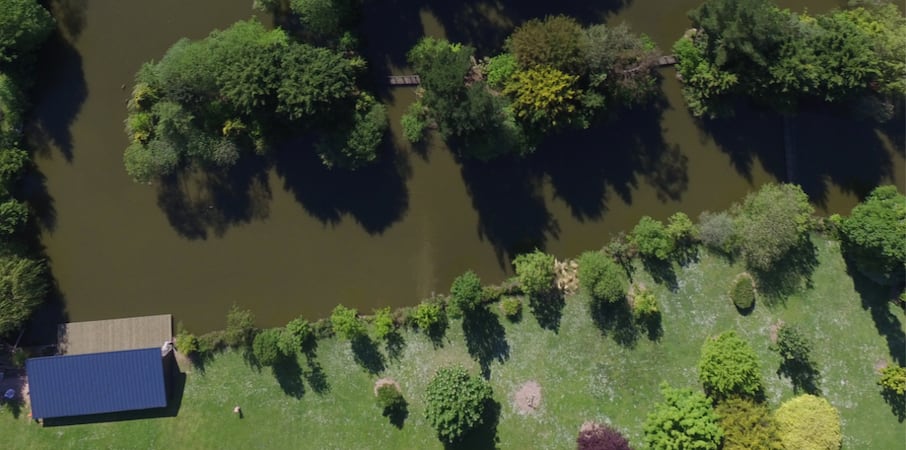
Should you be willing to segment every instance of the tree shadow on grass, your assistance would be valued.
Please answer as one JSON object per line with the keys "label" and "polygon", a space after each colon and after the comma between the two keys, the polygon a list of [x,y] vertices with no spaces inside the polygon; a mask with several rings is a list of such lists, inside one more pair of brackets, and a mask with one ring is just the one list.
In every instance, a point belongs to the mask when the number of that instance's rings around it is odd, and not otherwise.
{"label": "tree shadow on grass", "polygon": [[806,238],[796,246],[789,250],[783,258],[775,263],[771,270],[765,271],[749,269],[755,280],[759,292],[768,305],[782,304],[788,296],[794,293],[803,287],[807,289],[812,287],[812,274],[818,265],[817,249],[810,238]]}
{"label": "tree shadow on grass", "polygon": [[671,260],[662,260],[655,258],[646,258],[641,258],[645,271],[650,274],[653,280],[657,283],[666,286],[671,292],[675,292],[678,288],[678,283],[675,271]]}
{"label": "tree shadow on grass", "polygon": [[490,376],[490,365],[493,361],[504,362],[509,358],[509,346],[506,340],[505,329],[501,324],[498,317],[485,307],[480,307],[466,313],[463,318],[462,325],[468,352],[480,365],[482,376],[487,380]]}
{"label": "tree shadow on grass", "polygon": [[391,424],[395,426],[398,429],[402,429],[409,413],[408,407],[408,403],[404,398],[399,403],[391,406],[385,407],[382,412],[383,416],[388,418]]}
{"label": "tree shadow on grass", "polygon": [[885,401],[890,407],[892,412],[897,418],[900,423],[903,423],[906,418],[906,395],[902,394],[897,394],[896,392],[885,389],[880,392]]}
{"label": "tree shadow on grass", "polygon": [[292,355],[280,358],[272,368],[272,372],[279,385],[285,394],[297,399],[302,398],[305,393],[305,387],[302,380],[303,372],[298,362],[296,355]]}
{"label": "tree shadow on grass", "polygon": [[818,396],[821,396],[820,381],[820,373],[811,361],[788,360],[784,359],[777,371],[778,377],[784,376],[790,379],[795,394],[805,393]]}
{"label": "tree shadow on grass", "polygon": [[558,334],[565,304],[562,292],[557,289],[554,289],[549,292],[543,294],[538,298],[534,296],[529,296],[529,307],[540,326],[544,329],[551,330]]}
{"label": "tree shadow on grass", "polygon": [[5,399],[0,400],[0,407],[6,410],[16,419],[20,418],[24,405],[24,400],[20,396],[16,396],[13,400]]}
{"label": "tree shadow on grass", "polygon": [[481,424],[472,430],[463,435],[459,440],[453,443],[445,443],[444,448],[447,450],[473,450],[496,449],[499,442],[497,431],[501,409],[501,404],[492,399],[486,401]]}
{"label": "tree shadow on grass", "polygon": [[862,308],[868,310],[873,320],[878,333],[886,339],[891,358],[901,366],[906,366],[906,334],[903,326],[898,317],[890,311],[898,306],[889,301],[890,293],[889,287],[877,284],[859,271],[852,262],[846,259],[847,271],[853,281],[854,286],[861,299]]}
{"label": "tree shadow on grass", "polygon": [[406,343],[402,335],[398,331],[394,331],[385,336],[385,347],[388,357],[392,361],[399,361],[405,349]]}
{"label": "tree shadow on grass", "polygon": [[640,336],[641,332],[635,321],[629,304],[624,300],[614,303],[593,300],[590,305],[592,318],[596,326],[605,336],[609,335],[619,345],[628,348],[634,348]]}
{"label": "tree shadow on grass", "polygon": [[385,357],[380,351],[376,343],[368,335],[363,335],[352,339],[351,346],[355,362],[371,374],[378,374],[385,370]]}
{"label": "tree shadow on grass", "polygon": [[303,372],[303,376],[311,388],[314,393],[321,395],[330,392],[330,385],[326,375],[318,361],[309,355],[306,355],[306,367]]}

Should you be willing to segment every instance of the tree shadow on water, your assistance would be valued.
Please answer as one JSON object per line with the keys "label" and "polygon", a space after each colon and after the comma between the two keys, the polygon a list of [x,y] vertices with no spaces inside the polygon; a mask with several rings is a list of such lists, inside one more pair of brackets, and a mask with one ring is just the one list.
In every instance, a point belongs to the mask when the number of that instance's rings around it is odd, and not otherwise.
{"label": "tree shadow on water", "polygon": [[222,236],[230,227],[267,218],[269,214],[269,203],[272,196],[268,180],[267,163],[263,157],[245,155],[234,166],[224,169],[213,168],[206,170],[183,170],[173,175],[160,179],[158,185],[158,205],[165,213],[171,225],[180,235],[189,239],[207,239],[211,233],[218,237]]}
{"label": "tree shadow on water", "polygon": [[385,370],[385,357],[380,351],[376,343],[368,335],[363,335],[352,339],[351,344],[354,360],[358,364],[370,374],[379,374]]}
{"label": "tree shadow on water", "polygon": [[389,143],[383,143],[377,160],[362,168],[352,171],[336,168],[332,169],[325,167],[312,149],[309,141],[304,139],[296,139],[278,147],[273,157],[277,174],[283,179],[283,188],[290,192],[308,213],[326,225],[336,225],[348,214],[370,234],[379,234],[404,217],[409,205],[406,183],[411,171],[405,156],[395,151]]}
{"label": "tree shadow on water", "polygon": [[505,330],[497,316],[484,307],[480,307],[464,314],[462,324],[468,352],[479,364],[482,375],[486,379],[490,377],[490,364],[495,361],[504,362],[509,358],[509,345],[506,339]]}

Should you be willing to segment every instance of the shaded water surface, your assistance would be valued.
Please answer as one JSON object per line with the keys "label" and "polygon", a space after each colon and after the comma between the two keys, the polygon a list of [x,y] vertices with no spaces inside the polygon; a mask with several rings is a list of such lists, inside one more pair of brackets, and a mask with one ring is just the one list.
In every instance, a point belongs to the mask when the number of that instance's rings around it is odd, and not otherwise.
{"label": "shaded water surface", "polygon": [[[85,320],[170,312],[196,332],[222,327],[226,310],[234,302],[253,309],[261,326],[281,325],[296,314],[323,317],[339,302],[366,311],[382,305],[411,305],[435,291],[444,292],[453,278],[471,267],[488,283],[507,278],[512,253],[539,247],[565,258],[603,245],[613,233],[631,228],[643,214],[663,219],[679,209],[694,217],[702,211],[723,209],[763,182],[786,179],[782,119],[747,111],[727,122],[696,123],[685,108],[672,69],[663,69],[663,99],[648,109],[624,112],[605,126],[549,138],[530,160],[460,165],[436,139],[415,152],[402,142],[398,120],[415,95],[411,87],[380,92],[391,112],[392,131],[381,163],[355,174],[324,170],[303,141],[286,142],[269,161],[251,158],[226,173],[193,174],[162,180],[153,186],[133,184],[123,170],[125,104],[133,75],[143,62],[158,58],[180,37],[196,38],[252,15],[248,1],[203,0],[142,2],[58,0],[52,3],[63,30],[42,55],[36,118],[29,130],[41,172],[28,182],[46,231],[43,238],[70,320]],[[685,13],[696,1],[536,1],[456,2],[391,0],[367,2],[363,34],[374,75],[406,72],[404,52],[425,33],[475,44],[480,56],[492,54],[513,27],[530,18],[559,13],[577,16],[584,22],[626,22],[667,49],[688,25]],[[865,124],[827,114],[808,113],[796,120],[797,177],[822,212],[847,212],[874,184],[904,181],[902,126],[894,126],[885,134]],[[819,12],[834,6],[833,1],[786,2],[785,6]]]}

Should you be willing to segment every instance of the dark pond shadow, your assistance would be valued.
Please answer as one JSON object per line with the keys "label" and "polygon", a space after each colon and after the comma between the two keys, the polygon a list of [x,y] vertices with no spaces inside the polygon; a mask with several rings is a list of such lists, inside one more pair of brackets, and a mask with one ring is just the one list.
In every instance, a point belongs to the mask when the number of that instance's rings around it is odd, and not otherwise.
{"label": "dark pond shadow", "polygon": [[486,400],[481,423],[473,429],[466,433],[456,442],[443,444],[446,450],[475,450],[498,449],[499,440],[497,433],[501,409],[501,404],[493,399]]}
{"label": "dark pond shadow", "polygon": [[73,41],[79,37],[86,24],[86,19],[85,14],[88,4],[88,0],[49,0],[45,3],[52,13],[60,31],[69,39]]}
{"label": "dark pond shadow", "polygon": [[282,178],[284,189],[292,193],[296,200],[310,214],[326,225],[336,225],[348,214],[369,234],[381,234],[392,225],[403,218],[408,208],[408,192],[406,181],[410,175],[410,169],[405,156],[387,143],[382,144],[377,160],[365,167],[354,171],[326,168],[311,147],[311,143],[304,139],[294,139],[279,147],[274,154],[273,158],[277,174]]}
{"label": "dark pond shadow", "polygon": [[812,274],[818,264],[817,249],[810,238],[806,238],[796,246],[790,249],[784,257],[775,263],[771,269],[766,271],[749,269],[755,280],[758,292],[767,305],[771,305],[783,303],[787,297],[802,288],[808,289],[812,287]]}
{"label": "dark pond shadow", "polygon": [[501,159],[487,163],[464,161],[461,166],[461,173],[474,209],[478,212],[479,218],[477,229],[479,238],[486,240],[493,246],[500,267],[508,267],[508,262],[516,255],[544,248],[548,238],[556,239],[559,234],[559,226],[548,210],[542,194],[542,181],[525,162],[506,159]]}
{"label": "dark pond shadow", "polygon": [[777,371],[777,377],[781,376],[789,378],[792,384],[794,393],[797,394],[805,393],[818,396],[821,396],[820,381],[820,373],[817,369],[812,361],[808,360],[803,361],[790,359],[784,359],[781,363]]}
{"label": "dark pond shadow", "polygon": [[862,308],[868,310],[879,334],[885,338],[891,358],[900,366],[906,366],[906,332],[904,332],[904,324],[891,312],[891,308],[899,307],[890,301],[890,287],[877,284],[860,272],[856,266],[850,260],[846,259],[847,271],[853,281],[854,286],[860,297]]}
{"label": "dark pond shadow", "polygon": [[56,418],[48,418],[43,420],[43,425],[47,427],[66,426],[84,424],[92,424],[138,420],[143,420],[167,417],[176,417],[180,409],[186,382],[186,374],[177,370],[174,374],[171,380],[171,387],[170,396],[166,407],[141,410],[88,415]]}
{"label": "dark pond shadow", "polygon": [[[890,154],[878,134],[878,130],[888,130],[889,135],[906,132],[902,123],[881,126],[869,121],[859,120],[827,106],[809,105],[785,124],[782,115],[739,105],[735,118],[699,121],[704,133],[713,138],[720,150],[729,155],[733,165],[740,174],[752,182],[753,166],[756,158],[768,173],[779,180],[798,183],[815,204],[827,210],[830,184],[845,192],[863,198],[876,186],[892,178],[893,165]],[[789,126],[793,150],[792,180],[789,176],[784,140],[785,126]]]}
{"label": "dark pond shadow", "polygon": [[[533,296],[529,296],[529,307],[538,323],[542,328],[558,333],[562,316],[562,311],[565,306],[565,301],[562,292],[556,289],[537,297]],[[513,322],[517,322],[520,316],[517,316]]]}
{"label": "dark pond shadow", "polygon": [[371,374],[378,374],[384,371],[386,367],[384,355],[380,351],[376,343],[368,335],[363,335],[352,339],[351,344],[354,359],[357,364]]}
{"label": "dark pond shadow", "polygon": [[509,359],[509,345],[506,339],[506,333],[497,316],[485,307],[479,307],[464,314],[462,324],[468,352],[472,358],[478,362],[481,370],[482,376],[487,379],[490,377],[490,364],[495,361],[502,363]]}
{"label": "dark pond shadow", "polygon": [[268,163],[263,157],[244,155],[234,166],[225,169],[211,168],[204,170],[183,170],[173,175],[162,178],[157,182],[158,198],[158,205],[165,213],[172,227],[182,236],[189,239],[207,239],[211,234],[220,238],[230,227],[268,218],[269,212],[269,203],[272,196],[268,179]]}
{"label": "dark pond shadow", "polygon": [[51,36],[38,53],[37,64],[35,71],[35,83],[31,100],[33,107],[32,116],[28,122],[26,132],[30,148],[34,149],[40,157],[48,157],[52,156],[52,148],[56,147],[68,162],[73,161],[73,144],[70,128],[87,97],[88,92],[83,70],[81,56],[71,43],[58,31]]}
{"label": "dark pond shadow", "polygon": [[58,338],[62,338],[65,343],[65,336],[58,336],[58,324],[69,323],[69,318],[66,306],[66,300],[56,281],[52,279],[49,293],[42,303],[35,309],[26,323],[20,346],[33,346],[54,345],[58,344]]}
{"label": "dark pond shadow", "polygon": [[303,372],[296,355],[280,357],[271,369],[273,374],[282,390],[285,394],[297,399],[302,398],[305,393],[305,387],[303,381]]}
{"label": "dark pond shadow", "polygon": [[36,221],[37,228],[34,231],[39,234],[41,229],[52,232],[56,229],[57,221],[57,215],[53,198],[48,191],[47,182],[47,177],[39,170],[33,166],[24,174],[18,183],[17,190],[20,192],[22,200],[28,203],[33,213],[32,219]]}
{"label": "dark pond shadow", "polygon": [[614,303],[610,303],[602,301],[591,301],[590,306],[591,314],[593,321],[598,329],[606,336],[610,336],[618,345],[628,348],[634,348],[640,336],[641,331],[636,324],[630,306],[627,301],[623,300]]}

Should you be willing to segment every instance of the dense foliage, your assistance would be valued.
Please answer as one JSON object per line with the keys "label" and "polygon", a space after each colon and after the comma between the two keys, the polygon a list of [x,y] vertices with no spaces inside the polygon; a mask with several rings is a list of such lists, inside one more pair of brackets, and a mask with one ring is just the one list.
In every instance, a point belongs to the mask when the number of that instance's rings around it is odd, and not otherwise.
{"label": "dense foliage", "polygon": [[353,340],[366,334],[366,329],[364,324],[358,316],[357,310],[353,308],[348,308],[339,303],[334,309],[330,317],[331,326],[336,335],[343,339],[349,340]]}
{"label": "dense foliage", "polygon": [[875,278],[889,283],[903,279],[903,272],[906,267],[906,206],[906,197],[898,192],[895,186],[889,185],[876,188],[863,202],[853,208],[850,216],[842,219],[835,217],[838,222],[844,250],[847,256],[853,260],[861,271]]}
{"label": "dense foliage", "polygon": [[19,327],[30,315],[34,308],[43,301],[49,290],[47,267],[44,262],[23,257],[9,256],[11,257],[0,257],[0,337]]}
{"label": "dense foliage", "polygon": [[384,339],[386,338],[396,331],[396,325],[391,314],[391,311],[389,307],[385,307],[377,310],[375,312],[373,321],[374,325],[375,334],[378,339]]}
{"label": "dense foliage", "polygon": [[272,366],[276,364],[284,354],[281,348],[280,341],[283,330],[279,328],[271,328],[262,331],[255,336],[252,346],[253,353],[258,363],[264,366]]}
{"label": "dense foliage", "polygon": [[657,319],[660,315],[659,303],[654,292],[645,288],[635,286],[632,298],[632,313],[635,320],[643,322]]}
{"label": "dense foliage", "polygon": [[712,250],[723,253],[729,253],[735,248],[735,240],[736,234],[734,221],[730,214],[726,212],[713,213],[705,211],[700,214],[698,224],[698,237],[702,244]]}
{"label": "dense foliage", "polygon": [[442,307],[438,303],[432,302],[422,302],[415,310],[412,316],[413,321],[420,331],[431,334],[446,323],[446,316]]}
{"label": "dense foliage", "polygon": [[664,224],[659,221],[648,216],[643,216],[638,223],[633,229],[631,235],[631,242],[638,248],[638,252],[644,257],[665,260],[669,258],[675,247],[675,242],[673,237],[668,231]]}
{"label": "dense foliage", "polygon": [[811,216],[814,210],[805,194],[799,186],[790,184],[776,184],[770,183],[764,185],[756,192],[748,195],[739,209],[736,219],[738,246],[744,260],[749,268],[759,271],[769,271],[793,249],[806,240],[812,225]]}
{"label": "dense foliage", "polygon": [[886,392],[898,397],[900,402],[906,401],[906,368],[898,365],[889,365],[881,370],[881,376],[877,384]]}
{"label": "dense foliage", "polygon": [[731,115],[733,100],[743,97],[784,112],[792,111],[803,98],[814,98],[831,102],[847,102],[860,97],[871,97],[882,104],[884,110],[874,116],[890,116],[891,101],[906,93],[906,64],[901,56],[906,49],[906,20],[895,5],[878,2],[843,10],[834,10],[818,16],[782,10],[768,0],[708,0],[689,14],[694,28],[673,46],[678,60],[678,72],[684,83],[684,96],[694,114],[701,116]]}
{"label": "dense foliage", "polygon": [[253,339],[257,330],[254,323],[254,314],[249,310],[240,309],[237,304],[233,304],[227,315],[227,321],[224,338],[227,345],[235,348],[242,347],[246,347],[252,344]]}
{"label": "dense foliage", "polygon": [[356,85],[356,79],[366,65],[360,57],[294,41],[281,29],[267,30],[257,21],[241,21],[224,30],[212,32],[207,38],[198,41],[180,40],[170,48],[159,62],[146,63],[137,74],[125,129],[132,142],[123,155],[127,172],[138,181],[149,181],[155,177],[169,174],[186,164],[219,167],[233,166],[247,148],[261,153],[266,149],[268,133],[281,129],[316,131],[320,135],[315,148],[325,165],[354,169],[373,161],[387,125],[384,107]]}
{"label": "dense foliage", "polygon": [[500,303],[501,311],[508,319],[512,321],[517,320],[521,316],[522,310],[522,302],[519,297],[507,296],[502,299]]}
{"label": "dense foliage", "polygon": [[376,393],[376,401],[378,405],[382,410],[382,415],[392,417],[402,412],[407,407],[407,403],[402,394],[396,386],[392,384],[384,384],[377,388]]}
{"label": "dense foliage", "polygon": [[783,450],[777,432],[776,424],[770,411],[764,403],[757,403],[749,399],[731,398],[718,404],[715,411],[719,417],[720,426],[724,431],[723,450]]}
{"label": "dense foliage", "polygon": [[805,365],[811,365],[811,351],[812,345],[802,332],[797,327],[787,324],[783,324],[777,331],[777,336],[776,343],[772,345],[772,350],[776,351],[785,362],[792,362]]}
{"label": "dense foliage", "polygon": [[23,56],[27,56],[36,50],[41,43],[47,38],[54,28],[55,23],[49,12],[35,0],[0,0],[0,27],[0,63],[7,63]]}
{"label": "dense foliage", "polygon": [[678,389],[663,385],[661,389],[664,400],[656,405],[654,411],[648,415],[644,425],[644,435],[647,446],[653,450],[698,449],[702,450],[718,450],[724,433],[718,422],[718,418],[711,406],[711,401],[702,394],[688,389]]}
{"label": "dense foliage", "polygon": [[531,297],[536,297],[548,293],[555,288],[556,275],[555,270],[555,259],[553,255],[547,254],[538,250],[533,251],[535,252],[518,255],[513,262],[516,274],[519,280],[522,291],[527,295]]}
{"label": "dense foliage", "polygon": [[761,377],[760,365],[757,355],[750,345],[739,337],[733,330],[711,338],[707,339],[702,348],[698,366],[699,372],[699,378],[706,392],[713,398],[720,399],[735,395],[753,397],[759,395],[763,389],[763,381]]}
{"label": "dense foliage", "polygon": [[754,283],[750,276],[742,275],[737,278],[732,287],[730,293],[731,299],[736,307],[740,310],[748,310],[754,305],[755,299],[755,294]]}
{"label": "dense foliage", "polygon": [[461,366],[440,368],[426,387],[426,415],[428,422],[436,429],[439,439],[446,443],[454,443],[464,435],[478,426],[483,422],[487,404],[491,399],[492,391],[490,385],[486,381],[475,375],[471,375]]}
{"label": "dense foliage", "polygon": [[469,312],[479,308],[482,304],[482,288],[480,279],[474,271],[469,270],[455,279],[452,284],[450,290],[450,297],[451,305],[459,311],[464,312]]}
{"label": "dense foliage", "polygon": [[601,301],[607,303],[615,303],[625,298],[628,286],[625,271],[606,254],[596,251],[582,253],[578,261],[578,276],[580,287],[596,301]]}
{"label": "dense foliage", "polygon": [[307,346],[314,337],[311,325],[307,320],[300,316],[292,320],[286,325],[280,338],[280,343],[281,351],[288,355],[293,355]]}
{"label": "dense foliage", "polygon": [[785,449],[810,450],[840,450],[842,440],[840,415],[836,408],[823,398],[806,394],[798,396],[783,403],[775,413],[779,436]]}
{"label": "dense foliage", "polygon": [[631,450],[628,441],[619,431],[608,425],[596,424],[589,426],[583,426],[577,439],[577,450]]}

